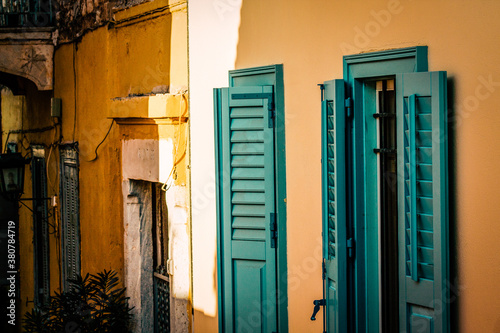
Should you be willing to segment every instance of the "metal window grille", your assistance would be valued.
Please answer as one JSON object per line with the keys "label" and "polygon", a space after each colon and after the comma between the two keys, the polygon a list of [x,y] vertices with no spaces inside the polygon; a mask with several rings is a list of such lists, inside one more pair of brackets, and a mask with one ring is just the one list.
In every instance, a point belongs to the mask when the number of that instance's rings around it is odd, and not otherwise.
{"label": "metal window grille", "polygon": [[39,306],[48,304],[50,292],[49,240],[48,209],[46,200],[41,199],[47,197],[47,187],[46,170],[45,151],[42,146],[32,146],[32,152],[33,156],[31,164],[32,172],[32,194],[35,199],[33,202],[33,225],[34,235],[33,239],[34,247],[34,279],[35,289],[34,298],[35,304]]}
{"label": "metal window grille", "polygon": [[160,185],[156,184],[152,184],[152,208],[153,226],[152,230],[153,242],[153,258],[154,274],[153,279],[154,289],[155,333],[159,333],[170,332],[170,279],[166,267],[168,255],[168,234],[167,211],[165,204],[165,194],[161,189]]}
{"label": "metal window grille", "polygon": [[53,26],[54,20],[54,15],[53,0],[0,0],[0,27],[49,27]]}

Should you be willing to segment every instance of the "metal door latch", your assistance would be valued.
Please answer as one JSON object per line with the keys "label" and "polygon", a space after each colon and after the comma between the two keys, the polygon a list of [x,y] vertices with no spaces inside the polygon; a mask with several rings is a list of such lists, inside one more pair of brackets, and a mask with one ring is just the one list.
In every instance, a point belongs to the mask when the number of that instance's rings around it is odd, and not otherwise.
{"label": "metal door latch", "polygon": [[313,313],[310,319],[312,320],[310,321],[315,321],[316,319],[316,315],[319,311],[320,310],[320,306],[324,306],[326,305],[326,301],[325,299],[322,299],[318,300],[314,300],[313,302],[314,306]]}

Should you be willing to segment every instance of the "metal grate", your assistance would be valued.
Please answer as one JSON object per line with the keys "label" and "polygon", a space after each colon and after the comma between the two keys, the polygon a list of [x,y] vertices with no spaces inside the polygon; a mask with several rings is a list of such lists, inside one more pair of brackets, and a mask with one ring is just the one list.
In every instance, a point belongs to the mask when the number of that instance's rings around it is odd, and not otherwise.
{"label": "metal grate", "polygon": [[155,312],[155,332],[160,333],[166,332],[170,332],[170,286],[168,277],[158,273],[154,273],[154,280]]}
{"label": "metal grate", "polygon": [[49,261],[49,246],[48,211],[47,202],[43,198],[47,197],[46,161],[44,155],[46,150],[41,146],[32,146],[32,190],[33,196],[36,200],[33,201],[34,207],[33,219],[34,225],[34,235],[33,240],[34,244],[35,288],[35,304],[39,306],[47,304],[49,300],[50,288],[50,281],[49,276],[50,272]]}
{"label": "metal grate", "polygon": [[168,234],[167,211],[165,203],[165,193],[161,189],[161,185],[157,184],[152,184],[152,214],[154,222],[152,230],[153,242],[153,259],[154,273],[153,278],[154,282],[155,332],[170,332],[170,279],[166,271],[166,266],[168,255]]}
{"label": "metal grate", "polygon": [[0,27],[52,27],[54,22],[53,17],[53,0],[0,0]]}

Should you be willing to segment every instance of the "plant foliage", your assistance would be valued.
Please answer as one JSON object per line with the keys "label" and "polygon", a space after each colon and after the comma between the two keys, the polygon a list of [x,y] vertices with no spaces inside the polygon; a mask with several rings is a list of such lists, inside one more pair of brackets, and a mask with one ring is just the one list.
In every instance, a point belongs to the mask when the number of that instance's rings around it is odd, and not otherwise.
{"label": "plant foliage", "polygon": [[115,271],[105,271],[94,275],[87,274],[83,279],[80,275],[74,280],[68,280],[71,286],[69,291],[58,293],[50,297],[50,301],[47,306],[40,308],[35,307],[31,312],[27,312],[23,320],[23,326],[26,332],[44,333],[49,332],[114,332],[118,333],[130,332],[129,324],[132,316],[131,309],[128,304],[128,297],[125,297],[125,288],[118,288],[119,280]]}

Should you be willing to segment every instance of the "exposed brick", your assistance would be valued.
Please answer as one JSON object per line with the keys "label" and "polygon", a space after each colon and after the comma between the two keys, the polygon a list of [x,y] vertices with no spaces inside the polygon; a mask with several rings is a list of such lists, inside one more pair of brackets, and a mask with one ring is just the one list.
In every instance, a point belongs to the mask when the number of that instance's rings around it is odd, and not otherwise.
{"label": "exposed brick", "polygon": [[131,7],[140,3],[152,1],[153,0],[116,0],[112,1],[100,0],[58,0],[56,4],[56,15],[57,27],[59,31],[59,41],[64,42],[71,41],[81,37],[87,32],[94,29],[107,24],[112,18],[113,9],[121,9]]}

